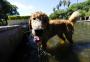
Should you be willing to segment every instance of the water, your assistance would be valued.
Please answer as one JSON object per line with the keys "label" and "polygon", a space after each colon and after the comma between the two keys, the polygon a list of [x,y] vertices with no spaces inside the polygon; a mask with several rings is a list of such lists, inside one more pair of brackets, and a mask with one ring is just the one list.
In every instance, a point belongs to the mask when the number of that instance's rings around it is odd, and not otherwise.
{"label": "water", "polygon": [[[48,49],[48,53],[51,55],[47,55],[48,61],[49,62],[90,62],[90,22],[78,22],[77,24],[76,22],[74,29],[75,27],[74,35],[73,36],[74,44],[71,48],[69,44],[65,44],[65,43],[59,45],[54,48],[50,49]],[[28,59],[28,54],[27,53],[28,49],[26,45],[23,45],[23,47],[21,47],[17,50],[18,54],[16,52],[17,55],[13,58],[16,60],[15,57],[17,58],[17,62],[27,62],[24,60],[28,60],[29,58]]]}
{"label": "water", "polygon": [[90,22],[79,22],[77,23],[76,23],[74,28],[74,30],[75,28],[73,37],[74,43],[74,44],[72,48],[69,47],[69,45],[64,45],[62,48],[61,45],[59,49],[58,47],[56,50],[53,50],[54,54],[53,52],[54,58],[52,56],[50,59],[51,61],[49,62],[90,62]]}

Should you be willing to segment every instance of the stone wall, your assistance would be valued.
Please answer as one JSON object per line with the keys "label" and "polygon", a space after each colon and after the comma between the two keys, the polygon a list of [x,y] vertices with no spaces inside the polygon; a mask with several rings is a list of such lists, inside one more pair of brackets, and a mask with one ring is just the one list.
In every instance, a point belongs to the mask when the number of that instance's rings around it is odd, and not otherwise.
{"label": "stone wall", "polygon": [[23,33],[21,27],[17,25],[13,25],[15,26],[0,26],[0,62],[7,62],[8,60],[12,55],[16,47],[18,46],[19,42],[23,41],[22,40],[22,37]]}

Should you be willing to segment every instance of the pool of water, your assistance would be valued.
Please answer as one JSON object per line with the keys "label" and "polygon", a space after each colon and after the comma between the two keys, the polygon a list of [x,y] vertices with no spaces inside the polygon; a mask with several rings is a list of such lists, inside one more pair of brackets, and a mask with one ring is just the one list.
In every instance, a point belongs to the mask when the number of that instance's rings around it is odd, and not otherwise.
{"label": "pool of water", "polygon": [[[90,22],[80,22],[76,23],[74,28],[75,28],[73,37],[74,43],[72,47],[70,45],[63,43],[63,41],[59,43],[58,42],[59,38],[58,40],[58,38],[54,39],[55,41],[55,42],[50,42],[53,44],[49,45],[52,47],[53,45],[57,46],[55,45],[58,44],[60,45],[56,47],[48,50],[48,53],[51,55],[47,55],[48,61],[49,62],[90,62]],[[18,62],[31,62],[29,61],[25,61],[28,60],[30,56],[29,55],[27,51],[30,51],[26,45],[24,46],[21,47],[21,46],[18,48],[16,53],[14,59],[15,60]],[[57,41],[57,43],[55,43],[56,41]]]}
{"label": "pool of water", "polygon": [[90,62],[90,22],[78,22],[77,24],[76,22],[74,29],[75,29],[74,32],[73,37],[74,43],[73,47],[70,48],[69,45],[60,47],[60,48],[55,49],[57,50],[53,50],[50,52],[54,51],[53,52],[52,54],[54,55],[50,58],[49,62]]}

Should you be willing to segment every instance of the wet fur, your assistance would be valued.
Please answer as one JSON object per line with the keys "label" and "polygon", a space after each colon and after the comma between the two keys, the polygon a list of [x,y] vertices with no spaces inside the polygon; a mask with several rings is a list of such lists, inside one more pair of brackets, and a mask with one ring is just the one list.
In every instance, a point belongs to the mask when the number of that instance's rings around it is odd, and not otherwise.
{"label": "wet fur", "polygon": [[66,38],[70,44],[73,44],[72,36],[74,31],[74,25],[77,19],[78,16],[79,18],[79,12],[77,11],[75,12],[70,16],[68,20],[63,19],[59,19],[49,20],[48,16],[44,13],[40,12],[36,12],[31,15],[29,22],[29,26],[32,31],[32,26],[31,21],[34,19],[38,19],[44,22],[42,25],[43,25],[42,28],[44,28],[45,32],[43,33],[44,35],[42,37],[43,41],[42,42],[43,48],[46,49],[45,46],[46,48],[46,44],[48,40],[49,39],[55,35],[57,35],[65,41]]}

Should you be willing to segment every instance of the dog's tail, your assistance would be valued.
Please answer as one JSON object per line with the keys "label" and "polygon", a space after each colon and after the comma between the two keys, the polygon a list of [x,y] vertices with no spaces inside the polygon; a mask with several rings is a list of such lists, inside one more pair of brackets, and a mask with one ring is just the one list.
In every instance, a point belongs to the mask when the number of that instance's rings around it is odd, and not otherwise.
{"label": "dog's tail", "polygon": [[77,19],[80,15],[80,11],[78,10],[74,12],[73,12],[71,16],[69,17],[69,21],[72,21],[70,22],[75,23]]}

